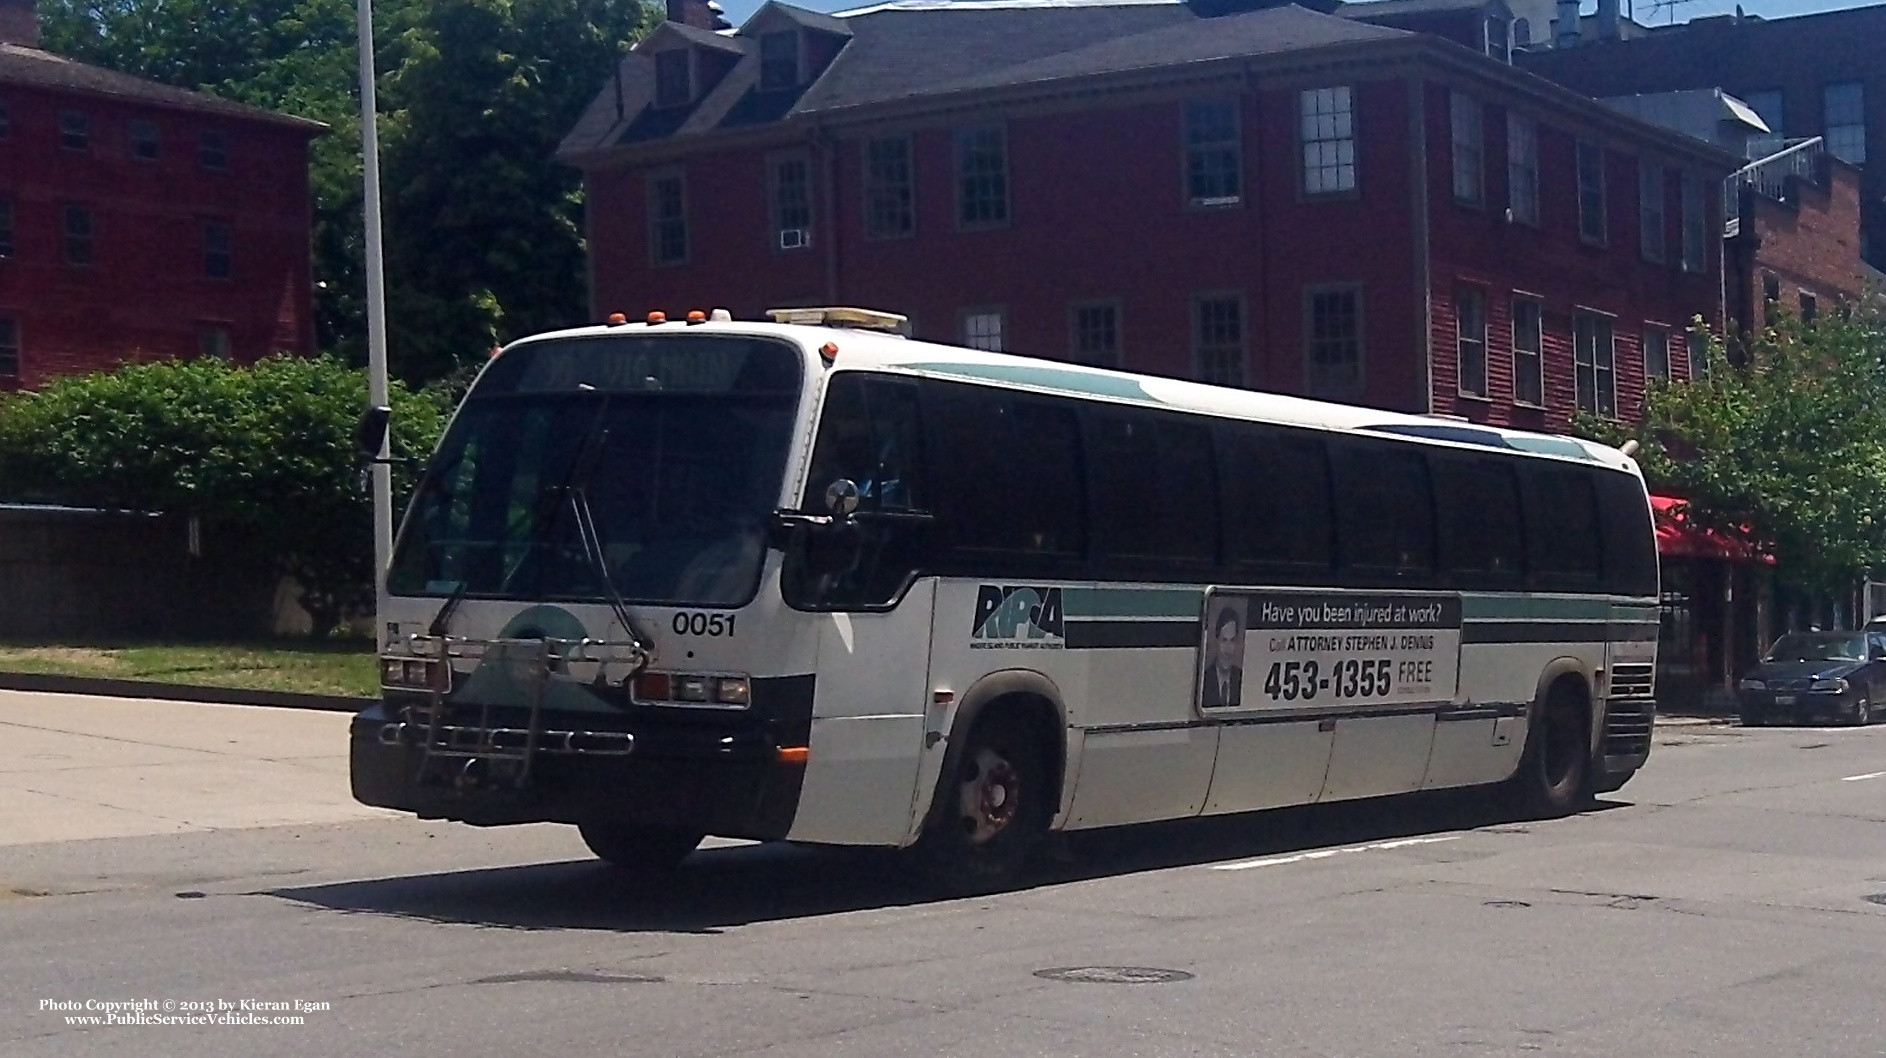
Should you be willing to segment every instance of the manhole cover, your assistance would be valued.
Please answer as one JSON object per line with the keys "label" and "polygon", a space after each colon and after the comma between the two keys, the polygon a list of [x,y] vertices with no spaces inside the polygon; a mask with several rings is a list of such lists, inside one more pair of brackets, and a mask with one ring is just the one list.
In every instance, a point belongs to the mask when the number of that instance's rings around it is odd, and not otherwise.
{"label": "manhole cover", "polygon": [[1874,904],[1886,906],[1886,893],[1879,893],[1864,896],[1863,899]]}
{"label": "manhole cover", "polygon": [[1191,973],[1178,970],[1144,967],[1125,967],[1091,966],[1035,970],[1035,976],[1053,981],[1086,983],[1139,984],[1168,983],[1189,980],[1195,976]]}

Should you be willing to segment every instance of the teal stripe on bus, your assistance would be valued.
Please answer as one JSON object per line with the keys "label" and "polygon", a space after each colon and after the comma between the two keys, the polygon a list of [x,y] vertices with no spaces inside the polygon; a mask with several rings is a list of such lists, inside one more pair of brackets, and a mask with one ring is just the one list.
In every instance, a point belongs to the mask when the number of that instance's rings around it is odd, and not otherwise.
{"label": "teal stripe on bus", "polygon": [[1197,620],[1203,608],[1204,592],[1200,589],[1067,587],[1062,590],[1063,613],[1067,619],[1094,618],[1180,618]]}

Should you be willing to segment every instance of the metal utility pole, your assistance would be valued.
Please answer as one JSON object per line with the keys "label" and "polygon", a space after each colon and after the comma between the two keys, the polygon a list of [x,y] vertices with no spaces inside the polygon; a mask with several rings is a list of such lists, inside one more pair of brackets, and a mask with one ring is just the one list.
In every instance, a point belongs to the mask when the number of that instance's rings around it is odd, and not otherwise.
{"label": "metal utility pole", "polygon": [[[365,255],[367,286],[369,404],[374,407],[389,404],[377,125],[377,110],[371,0],[356,0],[357,18],[363,167],[365,182]],[[393,542],[391,468],[384,460],[390,457],[390,428],[377,454],[380,460],[371,466],[371,488],[374,552],[376,639],[383,636],[383,627],[377,616],[385,612],[385,578]]]}

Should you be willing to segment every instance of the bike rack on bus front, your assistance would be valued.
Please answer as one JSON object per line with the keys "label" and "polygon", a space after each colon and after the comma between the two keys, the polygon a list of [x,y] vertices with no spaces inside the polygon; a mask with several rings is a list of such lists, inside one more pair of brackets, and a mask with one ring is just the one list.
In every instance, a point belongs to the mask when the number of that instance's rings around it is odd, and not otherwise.
{"label": "bike rack on bus front", "polygon": [[[410,655],[431,662],[423,722],[403,720],[385,725],[379,734],[382,743],[417,746],[422,750],[416,776],[423,781],[437,761],[461,762],[451,780],[458,786],[475,786],[490,782],[491,762],[515,762],[509,776],[515,788],[527,786],[536,754],[625,756],[634,750],[634,735],[627,732],[544,729],[542,715],[547,688],[554,674],[572,665],[597,664],[600,672],[613,664],[625,664],[633,674],[646,664],[649,655],[641,643],[592,639],[529,638],[522,639],[412,635],[405,641]],[[529,708],[528,719],[523,728],[494,725],[490,701],[480,703],[477,724],[447,723],[447,698],[452,688],[452,662],[458,658],[505,664],[527,679]]]}

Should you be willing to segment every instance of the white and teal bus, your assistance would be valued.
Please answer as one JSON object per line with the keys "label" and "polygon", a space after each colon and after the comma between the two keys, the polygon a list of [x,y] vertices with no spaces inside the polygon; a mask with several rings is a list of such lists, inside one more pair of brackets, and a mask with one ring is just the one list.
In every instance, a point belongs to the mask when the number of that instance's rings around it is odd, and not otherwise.
{"label": "white and teal bus", "polygon": [[941,883],[963,891],[1007,884],[1049,833],[1461,787],[1487,787],[1537,815],[1570,813],[1629,779],[1651,746],[1659,573],[1645,484],[1625,453],[1582,441],[931,344],[878,329],[898,319],[855,310],[797,310],[765,323],[701,317],[585,327],[522,339],[494,356],[460,406],[406,513],[382,596],[383,698],[352,723],[352,788],[365,803],[481,825],[552,821],[574,824],[602,859],[641,871],[672,867],[706,836],[910,848]]}

